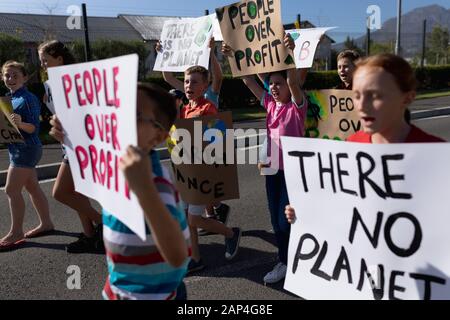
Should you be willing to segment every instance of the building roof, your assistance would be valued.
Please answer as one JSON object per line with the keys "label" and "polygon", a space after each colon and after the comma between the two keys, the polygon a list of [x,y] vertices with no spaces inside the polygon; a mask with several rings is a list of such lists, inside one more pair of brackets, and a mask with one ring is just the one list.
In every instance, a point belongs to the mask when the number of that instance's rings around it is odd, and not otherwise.
{"label": "building roof", "polygon": [[[50,39],[57,39],[63,42],[71,42],[75,40],[84,40],[84,35],[83,24],[81,19],[81,30],[70,30],[67,26],[67,21],[70,16],[48,15],[24,14],[0,13],[0,33],[4,33],[15,36],[21,39],[25,42],[40,42]],[[91,41],[102,39],[119,40],[143,40],[138,33],[132,26],[122,19],[118,17],[88,17],[89,36]]]}
{"label": "building roof", "polygon": [[161,36],[162,29],[165,21],[171,19],[183,18],[185,17],[173,16],[154,16],[132,15],[118,15],[127,21],[140,35],[145,41],[159,40]]}
{"label": "building roof", "polygon": [[[84,34],[83,26],[81,21],[81,30],[70,30],[67,26],[67,21],[70,16],[27,14],[0,13],[0,33],[4,33],[18,37],[25,42],[40,42],[51,39],[57,39],[63,42],[71,42],[75,40],[84,40]],[[177,16],[155,16],[133,15],[120,15],[117,17],[88,17],[89,36],[91,41],[102,39],[117,40],[144,40],[146,41],[159,40],[161,35],[162,29],[165,21],[170,19],[184,18]],[[301,28],[316,28],[313,24],[306,20],[301,22]],[[285,29],[296,29],[295,24],[284,24]],[[331,42],[335,44],[334,40],[326,35]]]}

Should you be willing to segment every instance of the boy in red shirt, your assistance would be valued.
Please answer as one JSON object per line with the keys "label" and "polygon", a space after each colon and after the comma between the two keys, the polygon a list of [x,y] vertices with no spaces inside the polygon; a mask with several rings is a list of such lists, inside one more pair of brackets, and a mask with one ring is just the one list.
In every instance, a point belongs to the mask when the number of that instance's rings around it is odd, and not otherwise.
{"label": "boy in red shirt", "polygon": [[[210,204],[200,205],[185,204],[185,209],[187,209],[191,235],[192,247],[192,259],[188,268],[188,274],[205,268],[201,259],[198,243],[198,233],[197,228],[201,228],[212,233],[221,234],[225,236],[225,257],[228,261],[234,258],[238,251],[241,234],[240,228],[229,228],[224,224],[216,220],[202,217],[206,209],[211,210]],[[189,103],[182,108],[180,116],[183,119],[193,118],[217,114],[218,110],[214,103],[206,99],[204,96],[208,88],[208,70],[200,66],[194,66],[189,68],[185,71],[184,86],[184,91]]]}

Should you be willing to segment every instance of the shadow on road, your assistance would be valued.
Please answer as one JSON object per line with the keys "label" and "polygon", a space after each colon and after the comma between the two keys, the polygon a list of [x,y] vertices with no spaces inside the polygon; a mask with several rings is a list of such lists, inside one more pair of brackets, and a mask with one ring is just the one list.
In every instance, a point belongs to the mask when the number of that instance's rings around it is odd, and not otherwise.
{"label": "shadow on road", "polygon": [[[266,273],[270,271],[278,261],[278,254],[241,246],[237,255],[233,260],[229,261],[225,259],[225,248],[223,243],[213,242],[212,241],[207,244],[200,244],[200,250],[203,261],[206,267],[202,271],[191,274],[192,276],[203,277],[233,278],[232,279],[240,278],[248,280],[264,286],[263,278]],[[275,246],[276,241],[273,234],[264,230],[250,230],[248,231],[243,231],[241,241],[246,237],[257,237]],[[298,298],[297,296],[283,289],[284,281],[281,281],[275,284],[267,284],[273,289],[282,292],[293,297]],[[186,278],[189,279],[191,275]]]}

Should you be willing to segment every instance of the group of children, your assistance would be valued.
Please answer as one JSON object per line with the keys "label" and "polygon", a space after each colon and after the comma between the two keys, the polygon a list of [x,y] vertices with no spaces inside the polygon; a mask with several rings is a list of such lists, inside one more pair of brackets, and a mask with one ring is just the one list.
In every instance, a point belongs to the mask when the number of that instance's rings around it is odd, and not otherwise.
{"label": "group of children", "polygon": [[[103,292],[104,299],[185,299],[187,294],[182,280],[188,272],[194,272],[204,268],[198,245],[198,230],[225,236],[225,259],[232,260],[238,252],[242,232],[240,228],[227,226],[230,207],[221,203],[209,203],[194,205],[182,202],[166,168],[162,166],[154,147],[166,140],[170,129],[177,117],[185,119],[217,114],[222,72],[214,54],[211,54],[211,75],[204,67],[194,66],[185,71],[183,83],[171,73],[163,72],[163,78],[175,88],[169,93],[153,85],[139,83],[137,89],[137,114],[138,144],[127,148],[120,165],[131,189],[136,195],[143,210],[147,224],[147,240],[143,241],[112,214],[103,209],[102,215],[94,209],[86,197],[76,192],[67,159],[62,162],[53,191],[54,198],[78,212],[84,232],[77,241],[67,246],[67,252],[89,252],[106,250],[109,274]],[[405,59],[387,54],[374,56],[361,60],[354,51],[345,51],[338,56],[338,72],[342,82],[340,89],[354,90],[354,105],[361,119],[363,130],[350,137],[349,141],[372,143],[417,142],[434,142],[443,140],[427,134],[409,123],[404,115],[415,96],[415,74]],[[286,274],[290,225],[298,217],[301,221],[301,213],[290,206],[286,186],[280,139],[281,136],[304,137],[308,102],[302,89],[307,70],[292,69],[258,76],[266,84],[262,87],[253,76],[244,77],[243,81],[267,111],[267,146],[268,166],[276,168],[276,174],[266,176],[266,190],[270,216],[277,244],[279,262],[263,278],[264,283],[275,283],[284,279]],[[6,187],[12,218],[11,230],[0,242],[0,250],[13,248],[23,242],[25,238],[48,234],[54,227],[49,215],[48,202],[38,184],[35,167],[42,154],[42,147],[38,137],[40,107],[39,100],[25,89],[26,73],[22,64],[10,61],[2,66],[2,78],[11,93],[14,112],[11,118],[25,138],[25,144],[9,144],[10,163]],[[62,42],[54,41],[40,45],[39,53],[43,69],[73,63],[74,59]],[[25,207],[21,192],[24,186],[28,192],[41,221],[38,227],[24,234],[22,228]],[[57,117],[53,115],[50,134],[57,140],[63,143],[64,136],[63,129]],[[285,35],[284,43],[291,51],[295,46],[292,37]],[[222,50],[225,55],[230,54],[230,48],[224,43]],[[44,99],[48,104],[51,97],[47,94]],[[278,150],[272,155],[271,150]]]}

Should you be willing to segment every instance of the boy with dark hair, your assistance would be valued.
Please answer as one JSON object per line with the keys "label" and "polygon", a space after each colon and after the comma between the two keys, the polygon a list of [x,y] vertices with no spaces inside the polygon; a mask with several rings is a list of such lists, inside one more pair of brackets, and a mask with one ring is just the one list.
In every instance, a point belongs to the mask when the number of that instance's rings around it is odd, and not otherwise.
{"label": "boy with dark hair", "polygon": [[[199,271],[204,268],[199,251],[198,240],[198,235],[197,228],[201,228],[209,232],[221,234],[225,236],[225,258],[231,260],[237,254],[240,240],[241,232],[240,228],[230,228],[215,219],[203,218],[202,215],[206,209],[212,211],[210,204],[198,205],[193,205],[187,204],[187,209],[190,227],[192,244],[192,259],[189,268],[189,272]],[[181,111],[181,118],[183,119],[200,117],[210,115],[214,115],[218,113],[217,108],[212,101],[207,100],[204,96],[208,86],[208,70],[200,66],[194,66],[189,68],[185,71],[184,84],[184,91],[189,102],[185,105]],[[212,212],[208,212],[212,215]]]}
{"label": "boy with dark hair", "polygon": [[359,53],[353,50],[345,50],[340,52],[337,58],[338,72],[340,78],[342,82],[334,88],[337,89],[352,90],[353,80],[353,74],[355,70],[356,66],[356,62],[360,57]]}
{"label": "boy with dark hair", "polygon": [[[210,66],[211,72],[205,69],[198,69],[198,66],[192,67],[185,71],[194,72],[195,69],[202,74],[208,84],[207,88],[204,94],[205,99],[211,101],[219,110],[219,96],[222,84],[223,76],[221,67],[213,51],[211,52],[210,59]],[[227,224],[230,208],[229,206],[223,203],[217,203],[208,206],[206,212],[206,217],[218,220],[226,225]],[[164,80],[174,88],[180,92],[184,92],[184,86],[183,82],[175,77],[174,73],[170,72],[162,72]],[[212,36],[209,43],[210,50],[214,51],[215,45],[215,41]],[[212,233],[205,230],[199,229],[199,235],[207,235]],[[156,51],[162,51],[161,43],[159,41],[156,45]]]}
{"label": "boy with dark hair", "polygon": [[[138,146],[129,146],[120,162],[120,168],[123,172],[131,190],[135,193],[143,210],[147,225],[147,238],[144,242],[132,231],[110,213],[103,209],[103,234],[107,257],[109,275],[103,290],[104,299],[121,300],[139,299],[148,300],[163,300],[176,299],[184,289],[183,279],[186,273],[189,259],[189,243],[190,235],[185,215],[180,206],[178,193],[172,184],[168,170],[160,164],[158,153],[152,149],[167,138],[169,130],[174,123],[177,113],[174,99],[167,92],[156,86],[139,83],[137,95],[137,116]],[[63,128],[55,116],[51,122],[52,126],[51,135],[63,142]]]}

